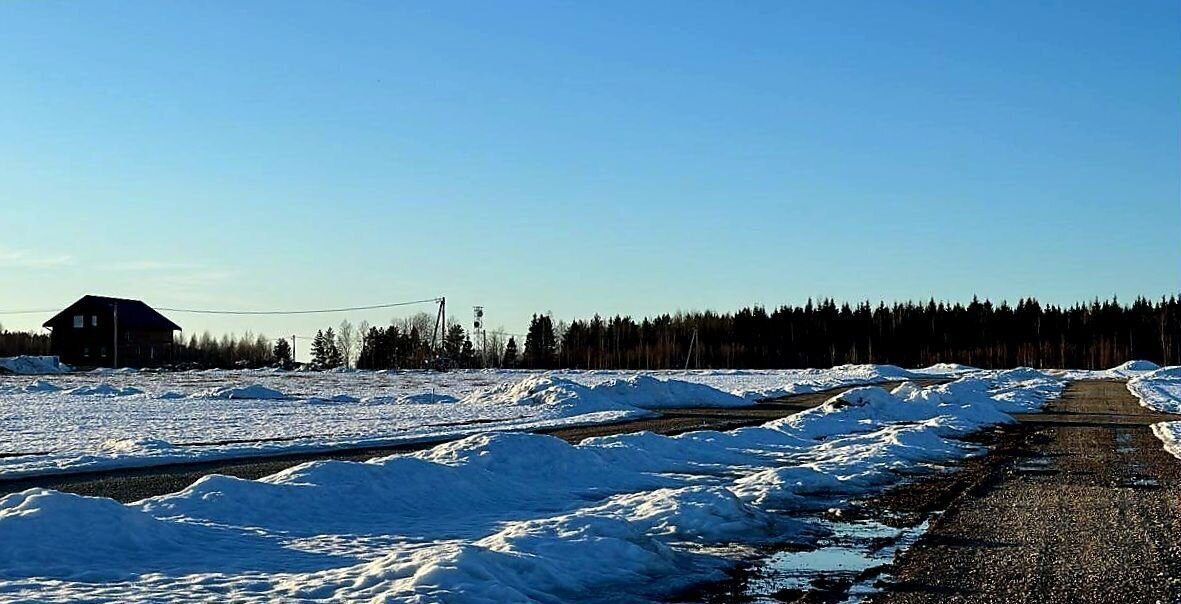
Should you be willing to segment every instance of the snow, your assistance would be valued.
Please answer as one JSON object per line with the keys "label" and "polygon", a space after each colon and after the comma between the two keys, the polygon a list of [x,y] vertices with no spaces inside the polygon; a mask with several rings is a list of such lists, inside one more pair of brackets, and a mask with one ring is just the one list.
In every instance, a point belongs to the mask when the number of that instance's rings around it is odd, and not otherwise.
{"label": "snow", "polygon": [[[465,371],[441,373],[415,371],[347,372],[222,371],[216,370],[173,373],[105,369],[101,371],[55,375],[52,382],[15,376],[0,378],[0,478],[258,456],[292,452],[389,445],[442,440],[489,430],[529,430],[620,421],[648,416],[668,407],[731,407],[751,404],[761,398],[919,376],[894,366],[848,365],[827,369],[768,371],[685,371],[663,372],[593,371]],[[166,447],[111,449],[104,442],[146,440],[170,444]]]}
{"label": "snow", "polygon": [[287,398],[286,394],[278,390],[258,384],[248,385],[248,386],[216,388],[206,392],[192,394],[192,398],[227,399],[281,400]]}
{"label": "snow", "polygon": [[[1036,409],[1061,391],[1064,382],[1035,372],[980,372],[942,386],[859,387],[790,418],[726,432],[704,431],[669,437],[645,432],[589,439],[575,445],[547,435],[497,432],[477,434],[421,451],[360,462],[324,461],[306,463],[256,481],[210,475],[180,492],[129,504],[34,489],[0,498],[0,599],[154,601],[230,600],[244,602],[303,600],[418,602],[455,601],[485,602],[656,601],[736,565],[743,545],[777,542],[812,543],[827,531],[814,514],[986,450],[960,439],[984,427],[1013,420],[1000,409]],[[479,399],[489,408],[569,407],[599,410],[661,397],[641,385],[624,397],[617,381],[590,385],[551,375],[535,375],[487,389]],[[170,443],[143,440],[110,443],[112,449],[168,449]],[[423,406],[460,407],[472,404],[470,391],[452,403]]]}
{"label": "snow", "polygon": [[[1166,413],[1181,414],[1181,366],[1158,367],[1150,363],[1140,369],[1145,372],[1127,382],[1127,389],[1139,399],[1141,405],[1152,410]],[[1181,460],[1181,421],[1168,421],[1152,424],[1152,431],[1157,438],[1162,441],[1165,450]],[[1150,371],[1148,365],[1156,368]]]}
{"label": "snow", "polygon": [[71,369],[68,365],[61,364],[59,358],[55,356],[18,356],[16,357],[0,357],[0,375],[5,373],[29,375],[44,374],[68,373]]}
{"label": "snow", "polygon": [[1181,414],[1181,366],[1171,366],[1150,371],[1128,381],[1127,388],[1131,393],[1139,398],[1142,406],[1161,412]]}
{"label": "snow", "polygon": [[1054,372],[1058,375],[1067,379],[1075,380],[1092,379],[1107,379],[1124,380],[1137,377],[1151,372],[1161,368],[1157,365],[1149,361],[1141,360],[1132,360],[1106,370],[1058,370]]}

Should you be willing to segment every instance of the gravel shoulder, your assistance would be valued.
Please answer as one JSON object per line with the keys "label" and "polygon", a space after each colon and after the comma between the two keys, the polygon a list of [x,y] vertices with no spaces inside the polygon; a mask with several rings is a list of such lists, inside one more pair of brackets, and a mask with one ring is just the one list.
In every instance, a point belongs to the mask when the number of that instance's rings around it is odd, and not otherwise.
{"label": "gravel shoulder", "polygon": [[[347,449],[325,452],[301,453],[244,459],[168,465],[28,478],[0,482],[0,495],[35,487],[47,488],[84,495],[109,497],[125,503],[182,490],[205,475],[220,474],[249,479],[257,479],[305,462],[326,459],[362,461],[376,457],[430,448],[448,439],[387,447]],[[537,433],[550,434],[571,442],[578,442],[589,437],[647,431],[671,435],[697,430],[725,430],[760,424],[787,416],[821,404],[847,387],[814,393],[797,395],[763,402],[749,407],[731,408],[686,408],[661,410],[661,416],[617,423],[543,430]],[[947,380],[921,380],[921,384],[939,383]],[[887,388],[895,386],[897,382],[877,384]]]}

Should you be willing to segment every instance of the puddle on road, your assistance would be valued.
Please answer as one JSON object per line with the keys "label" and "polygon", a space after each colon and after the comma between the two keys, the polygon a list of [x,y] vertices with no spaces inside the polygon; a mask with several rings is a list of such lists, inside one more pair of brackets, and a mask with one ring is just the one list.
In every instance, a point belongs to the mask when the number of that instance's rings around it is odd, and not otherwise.
{"label": "puddle on road", "polygon": [[857,602],[880,591],[874,584],[888,565],[892,563],[896,554],[912,545],[927,530],[928,522],[900,530],[870,520],[850,523],[830,522],[825,525],[835,533],[820,541],[818,548],[806,551],[778,552],[765,561],[748,584],[744,595],[756,602],[774,602],[791,599],[806,592],[820,592],[825,601]]}
{"label": "puddle on road", "polygon": [[1123,488],[1146,489],[1153,489],[1160,488],[1160,483],[1156,478],[1147,476],[1134,476],[1121,479],[1117,484],[1118,487]]}
{"label": "puddle on road", "polygon": [[1133,436],[1130,432],[1121,430],[1116,432],[1115,436],[1116,446],[1116,450],[1118,453],[1125,454],[1134,452],[1136,449],[1132,444]]}
{"label": "puddle on road", "polygon": [[1053,458],[1039,456],[1024,459],[1018,462],[1014,467],[1014,471],[1020,474],[1052,474],[1058,471],[1054,464]]}

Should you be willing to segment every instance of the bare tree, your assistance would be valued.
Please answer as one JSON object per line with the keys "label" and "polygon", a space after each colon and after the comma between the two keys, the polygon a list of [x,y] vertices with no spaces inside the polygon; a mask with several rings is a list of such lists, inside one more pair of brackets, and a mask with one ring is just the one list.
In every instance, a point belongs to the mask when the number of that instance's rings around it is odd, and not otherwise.
{"label": "bare tree", "polygon": [[352,367],[353,357],[356,347],[357,335],[353,325],[346,319],[341,322],[339,326],[336,338],[338,347],[342,355],[345,367]]}
{"label": "bare tree", "polygon": [[487,344],[483,351],[485,367],[501,367],[501,354],[507,342],[507,338],[503,326],[487,333]]}

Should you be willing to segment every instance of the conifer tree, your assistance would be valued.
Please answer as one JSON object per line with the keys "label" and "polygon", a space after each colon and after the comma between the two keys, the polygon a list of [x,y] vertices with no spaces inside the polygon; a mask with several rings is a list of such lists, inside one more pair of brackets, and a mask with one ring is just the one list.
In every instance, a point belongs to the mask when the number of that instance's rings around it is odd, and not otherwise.
{"label": "conifer tree", "polygon": [[313,339],[311,347],[311,363],[314,368],[324,368],[328,360],[328,353],[325,335],[322,330],[318,330]]}
{"label": "conifer tree", "polygon": [[510,336],[503,353],[503,358],[500,365],[504,368],[515,368],[519,362],[518,355],[519,357],[518,347],[514,337]]}
{"label": "conifer tree", "polygon": [[293,365],[292,350],[290,345],[286,339],[280,338],[276,342],[272,350],[272,354],[275,362],[281,367],[288,369]]}

